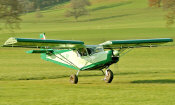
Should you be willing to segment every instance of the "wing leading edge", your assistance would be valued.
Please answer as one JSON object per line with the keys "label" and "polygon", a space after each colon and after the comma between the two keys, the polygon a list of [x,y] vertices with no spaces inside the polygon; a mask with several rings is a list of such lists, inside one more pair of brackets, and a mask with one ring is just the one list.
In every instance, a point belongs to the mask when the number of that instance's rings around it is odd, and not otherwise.
{"label": "wing leading edge", "polygon": [[126,48],[130,48],[145,47],[156,47],[160,45],[161,44],[167,43],[169,42],[173,42],[173,39],[169,38],[159,38],[157,39],[144,39],[128,40],[115,40],[107,41],[101,44],[99,45],[101,45],[106,49],[117,49]]}
{"label": "wing leading edge", "polygon": [[38,39],[22,38],[14,38],[13,37],[9,38],[4,44],[3,47],[19,47],[34,48],[48,48],[46,49],[50,48],[61,49],[71,48],[75,48],[84,47],[84,42],[80,41],[66,40],[48,40]]}

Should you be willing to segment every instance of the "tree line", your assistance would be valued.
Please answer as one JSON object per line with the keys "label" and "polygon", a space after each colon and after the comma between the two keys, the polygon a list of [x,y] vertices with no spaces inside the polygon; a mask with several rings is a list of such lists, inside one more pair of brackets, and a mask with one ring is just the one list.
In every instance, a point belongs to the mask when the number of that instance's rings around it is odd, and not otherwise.
{"label": "tree line", "polygon": [[[1,22],[5,22],[7,26],[9,26],[11,28],[15,28],[21,20],[20,17],[20,15],[26,13],[36,11],[36,17],[40,18],[43,15],[40,12],[40,10],[45,8],[49,6],[52,6],[56,4],[60,4],[68,1],[70,0],[0,0],[0,18]],[[86,6],[90,6],[90,2],[87,0],[71,0],[70,4],[70,8],[66,11],[65,16],[67,17],[71,17],[72,15],[75,19],[77,21],[79,17],[83,15],[87,15],[88,13],[88,9],[87,11]]]}
{"label": "tree line", "polygon": [[18,1],[23,8],[24,12],[29,12],[34,11],[38,9],[43,9],[43,8],[57,4],[60,4],[68,1],[70,0],[18,0]]}
{"label": "tree line", "polygon": [[[0,20],[1,24],[3,21],[5,24],[11,28],[15,28],[21,20],[20,17],[21,14],[29,12],[36,11],[38,17],[42,17],[42,14],[40,14],[40,9],[43,9],[49,6],[62,3],[69,1],[70,1],[70,5],[65,14],[66,17],[71,17],[72,15],[75,19],[77,21],[80,16],[89,14],[89,12],[86,7],[91,5],[92,4],[88,1],[90,0],[0,0]],[[165,16],[167,21],[167,25],[170,25],[174,23],[175,15],[175,0],[148,0],[149,6],[151,7],[155,7],[159,8],[162,7],[163,9],[168,11],[166,15]]]}
{"label": "tree line", "polygon": [[20,13],[22,13],[22,7],[21,7],[19,2],[17,1],[19,0],[0,0],[0,18],[1,22],[0,20],[1,24],[2,22],[6,23],[6,26],[10,27],[8,28],[13,28],[17,27],[19,22],[21,21],[20,17]]}
{"label": "tree line", "polygon": [[0,21],[1,23],[5,23],[7,27],[12,29],[18,27],[21,20],[20,17],[20,15],[26,13],[36,11],[37,15],[38,16],[40,17],[41,16],[40,11],[40,9],[42,9],[46,7],[61,3],[63,3],[68,1],[70,0],[0,0]]}

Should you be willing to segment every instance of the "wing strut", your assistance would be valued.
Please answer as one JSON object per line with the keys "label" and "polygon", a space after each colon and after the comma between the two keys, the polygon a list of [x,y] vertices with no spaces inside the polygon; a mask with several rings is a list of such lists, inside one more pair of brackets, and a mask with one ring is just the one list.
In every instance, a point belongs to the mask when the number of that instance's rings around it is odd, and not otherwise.
{"label": "wing strut", "polygon": [[134,49],[130,48],[127,48],[129,49],[122,49],[120,53],[120,57],[124,56],[125,55]]}
{"label": "wing strut", "polygon": [[[61,58],[54,54],[58,58],[61,60],[79,69],[76,65],[63,56],[63,55],[59,54],[61,57],[63,57],[64,59]],[[65,60],[64,60],[65,59]]]}

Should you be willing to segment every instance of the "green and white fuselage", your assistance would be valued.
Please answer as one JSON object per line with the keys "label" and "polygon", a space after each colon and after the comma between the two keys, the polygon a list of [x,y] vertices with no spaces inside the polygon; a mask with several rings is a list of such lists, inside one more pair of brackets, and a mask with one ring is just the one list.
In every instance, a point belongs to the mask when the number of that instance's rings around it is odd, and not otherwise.
{"label": "green and white fuselage", "polygon": [[97,45],[94,45],[90,46],[86,46],[86,48],[82,49],[86,51],[84,51],[84,55],[80,53],[83,53],[78,50],[80,49],[74,50],[52,50],[52,53],[43,53],[41,54],[41,58],[47,61],[48,61],[70,68],[78,70],[89,70],[98,69],[102,69],[108,66],[113,63],[118,61],[118,59],[117,58],[115,62],[112,58],[113,54],[113,52],[112,50],[104,51],[103,46]]}

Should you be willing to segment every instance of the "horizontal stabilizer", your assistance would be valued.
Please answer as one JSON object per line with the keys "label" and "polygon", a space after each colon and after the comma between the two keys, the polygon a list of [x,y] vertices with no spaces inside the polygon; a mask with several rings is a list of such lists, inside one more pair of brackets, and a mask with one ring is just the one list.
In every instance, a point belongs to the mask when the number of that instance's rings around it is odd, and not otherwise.
{"label": "horizontal stabilizer", "polygon": [[107,49],[110,48],[108,49],[113,48],[117,48],[115,49],[122,48],[129,48],[144,47],[152,47],[150,46],[154,47],[159,46],[161,44],[163,44],[169,42],[173,42],[173,39],[169,38],[161,38],[157,39],[144,39],[128,40],[117,40],[107,41],[99,45],[105,46],[103,47]]}
{"label": "horizontal stabilizer", "polygon": [[32,50],[26,52],[28,53],[51,53],[55,52],[51,49],[47,49],[49,50]]}
{"label": "horizontal stabilizer", "polygon": [[57,49],[60,49],[71,48],[84,47],[84,42],[80,41],[66,40],[46,40],[38,39],[22,38],[12,38],[14,37],[10,38],[4,43],[3,47],[19,47],[34,48],[45,48],[49,49],[50,48],[55,49],[53,48]]}

